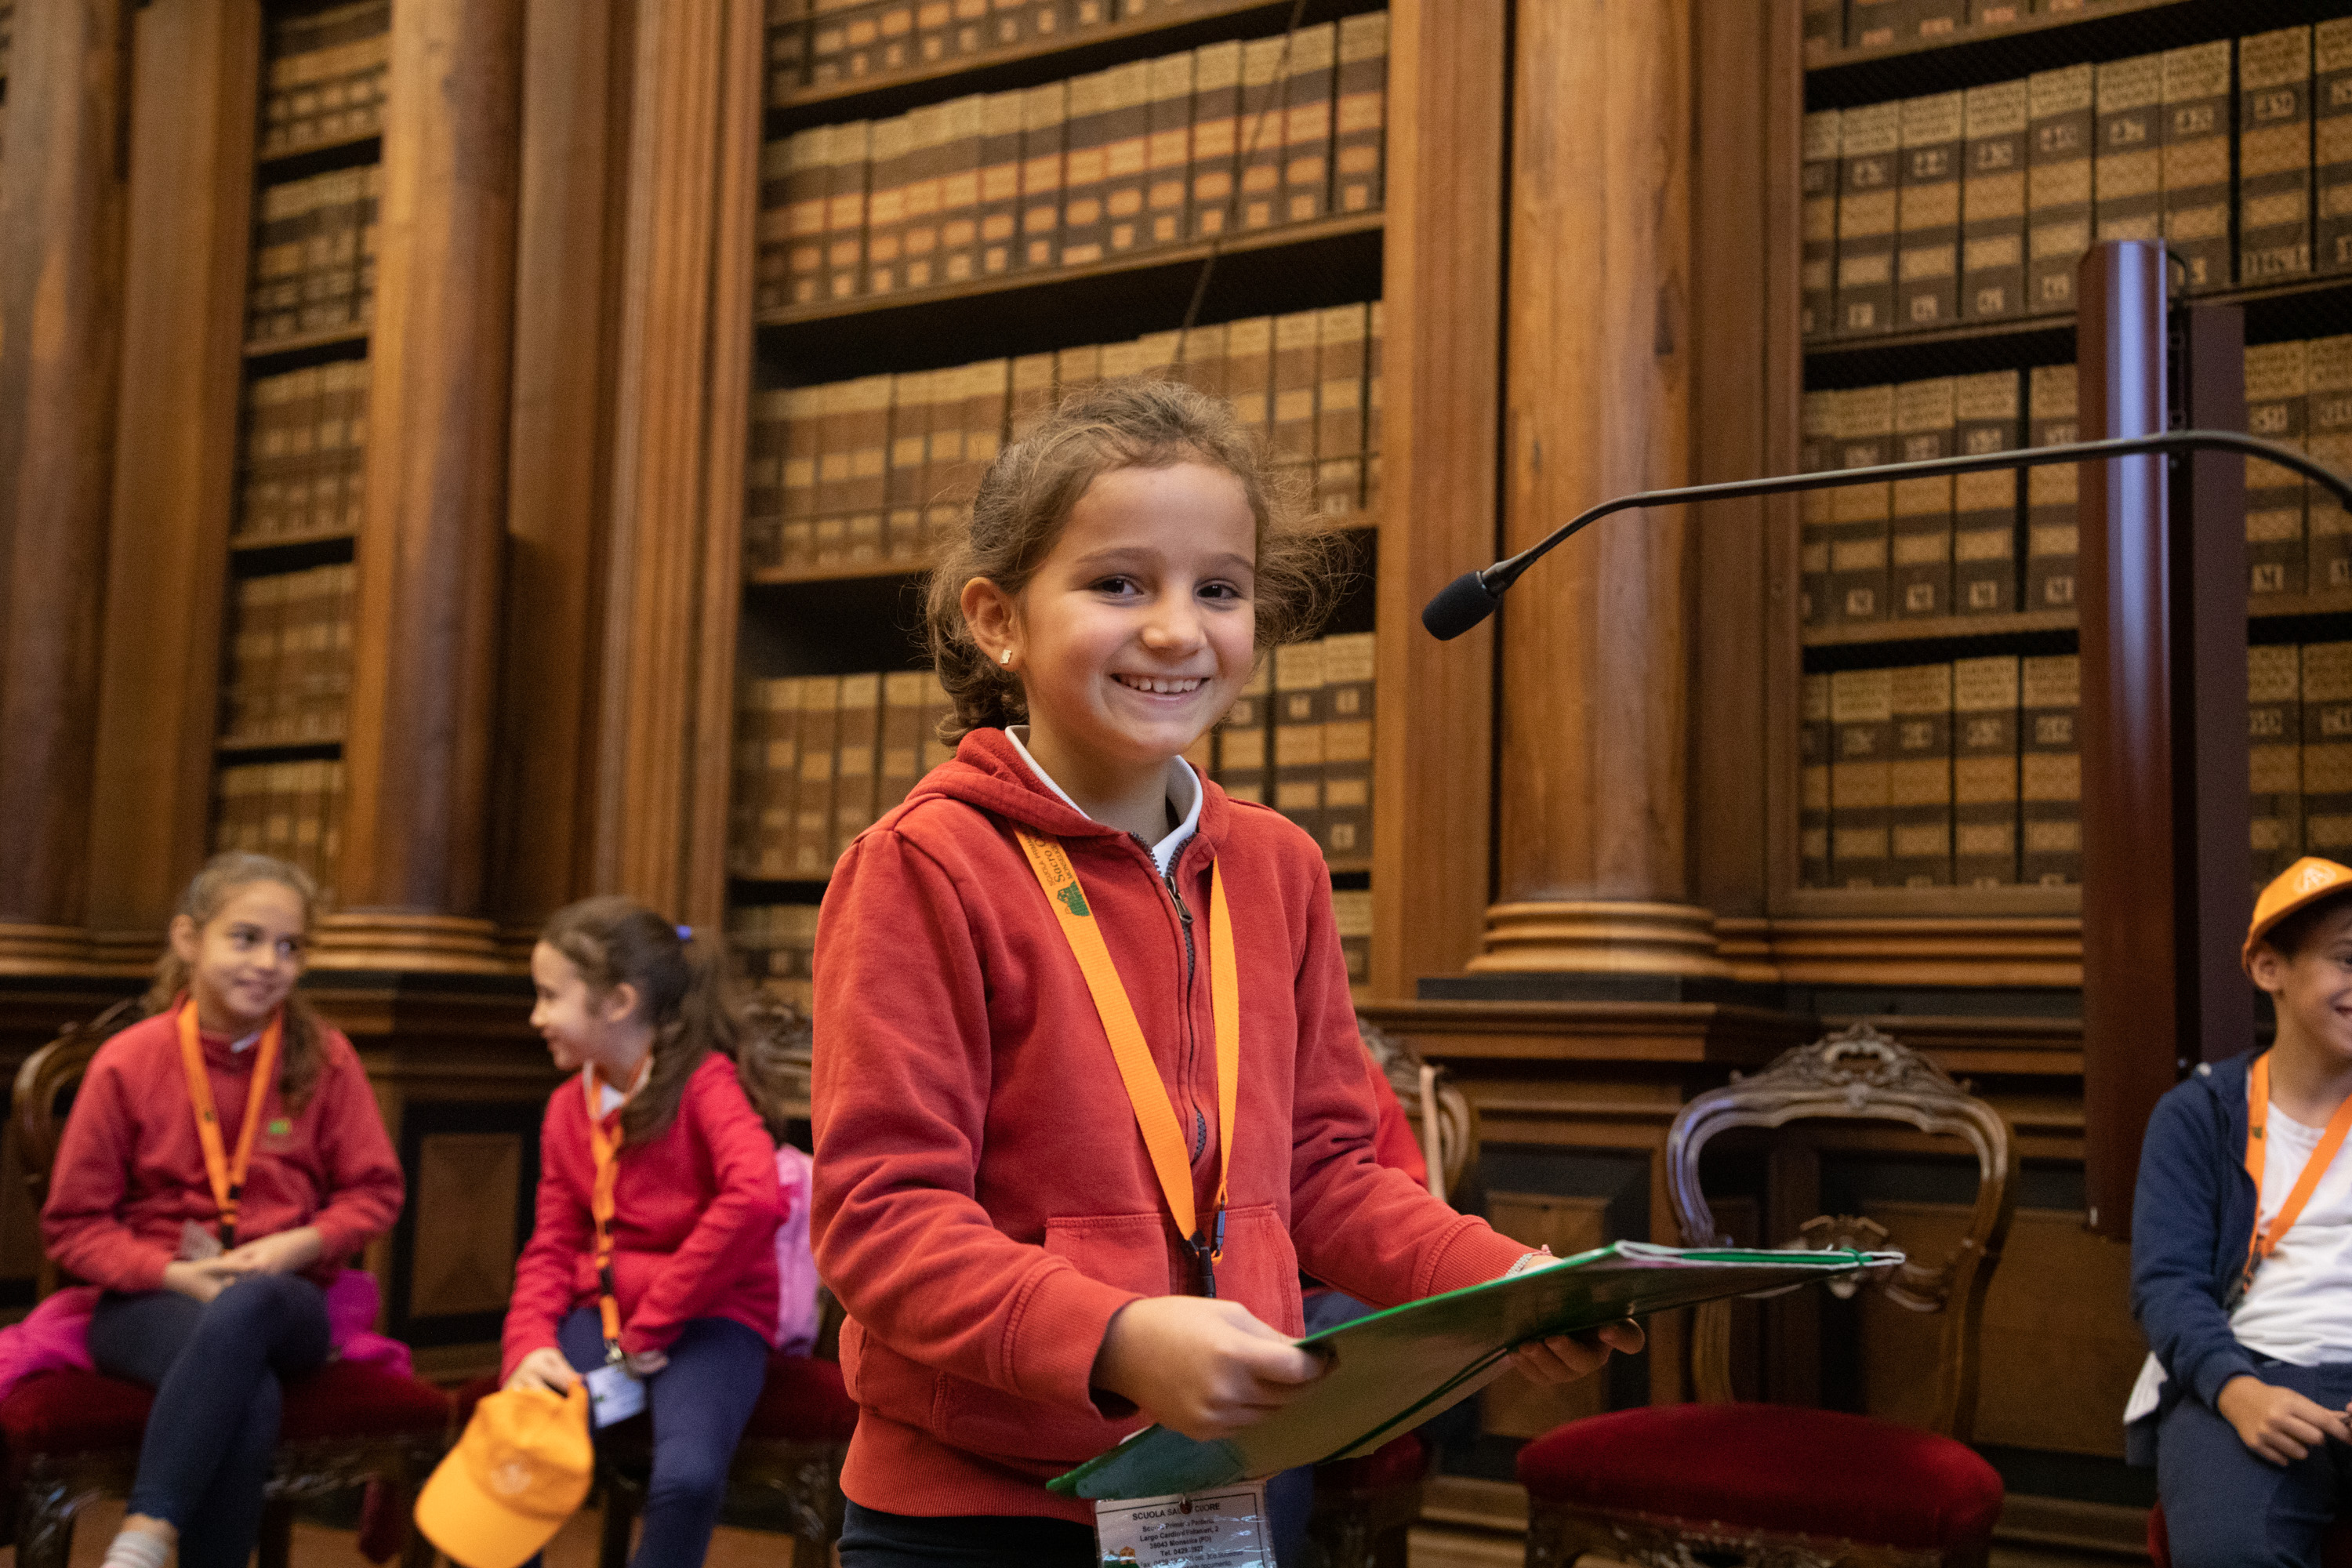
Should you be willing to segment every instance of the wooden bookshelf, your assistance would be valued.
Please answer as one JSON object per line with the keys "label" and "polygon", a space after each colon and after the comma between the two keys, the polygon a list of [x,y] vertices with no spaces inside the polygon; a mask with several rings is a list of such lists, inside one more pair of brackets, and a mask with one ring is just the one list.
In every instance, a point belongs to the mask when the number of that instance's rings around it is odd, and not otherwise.
{"label": "wooden bookshelf", "polygon": [[262,155],[256,165],[266,180],[294,177],[323,168],[380,161],[382,132],[376,129],[340,135],[327,136],[289,144]]}
{"label": "wooden bookshelf", "polygon": [[2009,615],[1885,620],[1808,627],[1801,634],[1806,647],[1844,647],[2003,637],[2027,634],[2075,629],[2077,616],[2070,610],[2017,612]]}
{"label": "wooden bookshelf", "polygon": [[243,353],[248,362],[267,361],[285,357],[318,353],[325,356],[326,351],[362,348],[369,342],[372,328],[366,324],[334,328],[245,342]]}

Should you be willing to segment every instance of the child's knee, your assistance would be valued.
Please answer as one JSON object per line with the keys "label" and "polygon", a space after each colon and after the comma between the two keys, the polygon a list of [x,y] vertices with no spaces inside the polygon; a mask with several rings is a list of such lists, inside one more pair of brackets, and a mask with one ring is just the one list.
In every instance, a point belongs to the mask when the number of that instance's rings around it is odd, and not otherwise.
{"label": "child's knee", "polygon": [[690,1448],[680,1447],[657,1451],[647,1493],[649,1503],[656,1499],[714,1508],[723,1502],[733,1455],[731,1449],[697,1444]]}

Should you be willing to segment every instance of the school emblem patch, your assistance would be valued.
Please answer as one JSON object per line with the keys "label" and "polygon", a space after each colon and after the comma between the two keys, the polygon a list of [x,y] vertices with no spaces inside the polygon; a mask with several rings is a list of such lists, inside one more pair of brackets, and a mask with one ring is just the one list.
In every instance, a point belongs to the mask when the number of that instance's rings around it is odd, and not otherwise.
{"label": "school emblem patch", "polygon": [[1080,887],[1076,882],[1072,881],[1057,890],[1055,896],[1069,911],[1075,918],[1090,918],[1090,910]]}

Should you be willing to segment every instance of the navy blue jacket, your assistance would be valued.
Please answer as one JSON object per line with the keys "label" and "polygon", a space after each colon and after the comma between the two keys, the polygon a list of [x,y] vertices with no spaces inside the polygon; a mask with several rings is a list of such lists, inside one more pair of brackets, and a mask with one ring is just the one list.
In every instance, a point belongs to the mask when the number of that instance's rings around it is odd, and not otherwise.
{"label": "navy blue jacket", "polygon": [[2245,1167],[2251,1053],[2200,1068],[2159,1100],[2145,1135],[2134,1207],[2131,1300],[2133,1313],[2168,1378],[2158,1410],[2126,1429],[2126,1456],[2135,1464],[2153,1463],[2157,1426],[2180,1397],[2192,1394],[2210,1408],[2231,1378],[2255,1373],[2255,1358],[2234,1336],[2223,1302],[2244,1265],[2260,1195]]}

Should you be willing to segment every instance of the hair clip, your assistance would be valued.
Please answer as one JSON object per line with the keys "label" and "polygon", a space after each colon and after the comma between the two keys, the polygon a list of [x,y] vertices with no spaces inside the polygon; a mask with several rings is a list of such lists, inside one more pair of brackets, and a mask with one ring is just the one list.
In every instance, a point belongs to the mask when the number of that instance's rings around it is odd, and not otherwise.
{"label": "hair clip", "polygon": [[681,923],[677,925],[675,929],[677,934],[681,942],[690,941],[693,936],[693,928],[689,925]]}

